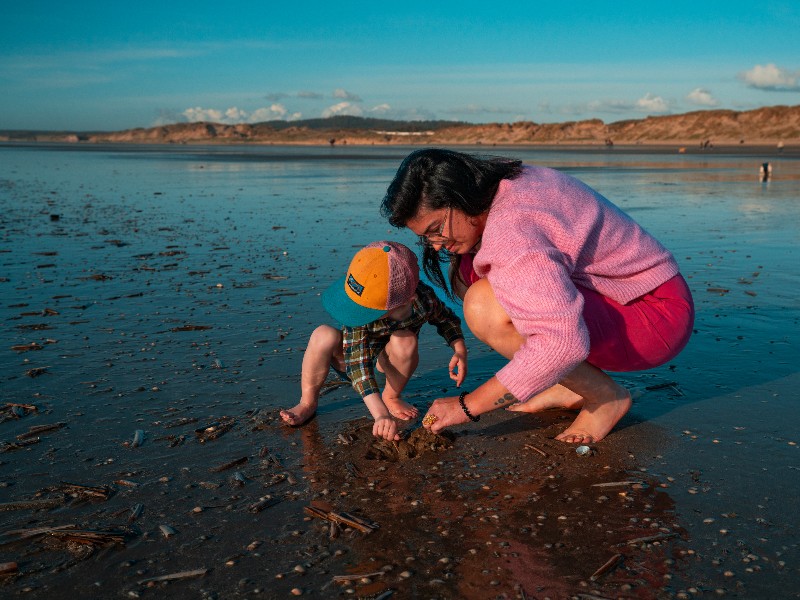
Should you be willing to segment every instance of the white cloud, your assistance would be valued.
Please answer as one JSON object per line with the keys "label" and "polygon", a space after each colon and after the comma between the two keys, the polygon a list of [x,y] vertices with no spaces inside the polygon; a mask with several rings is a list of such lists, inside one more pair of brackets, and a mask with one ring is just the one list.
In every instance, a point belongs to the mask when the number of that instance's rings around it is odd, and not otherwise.
{"label": "white cloud", "polygon": [[241,110],[236,107],[230,107],[225,112],[225,122],[231,122],[238,123],[243,122],[247,120],[247,113]]}
{"label": "white cloud", "polygon": [[369,109],[369,112],[378,115],[386,115],[392,113],[392,107],[388,103],[384,103],[373,107],[373,108]]}
{"label": "white cloud", "polygon": [[739,78],[749,87],[770,91],[796,91],[800,90],[800,72],[796,71],[793,72],[779,67],[772,63],[764,65],[757,65],[748,71],[739,74]]}
{"label": "white cloud", "polygon": [[340,88],[337,88],[332,93],[332,97],[335,98],[340,99],[351,102],[362,102],[362,99],[357,95]]}
{"label": "white cloud", "polygon": [[322,111],[322,117],[327,118],[340,115],[355,116],[362,116],[364,111],[358,106],[354,105],[350,102],[341,102],[331,106]]}
{"label": "white cloud", "polygon": [[670,108],[668,102],[659,96],[655,96],[648,92],[645,96],[636,101],[635,108],[643,112],[652,113],[663,113],[668,112]]}
{"label": "white cloud", "polygon": [[204,109],[200,107],[187,108],[182,114],[190,122],[208,121],[217,122],[221,122],[223,116],[221,111],[214,109]]}
{"label": "white cloud", "polygon": [[690,103],[699,106],[714,107],[719,105],[719,103],[708,90],[701,88],[696,88],[687,95],[686,98]]}
{"label": "white cloud", "polygon": [[253,123],[274,120],[283,120],[290,121],[302,118],[302,114],[298,112],[290,113],[283,104],[275,103],[270,106],[259,108],[253,111],[246,111],[233,106],[224,111],[217,109],[205,109],[201,107],[188,108],[181,114],[190,122],[207,121],[225,124]]}

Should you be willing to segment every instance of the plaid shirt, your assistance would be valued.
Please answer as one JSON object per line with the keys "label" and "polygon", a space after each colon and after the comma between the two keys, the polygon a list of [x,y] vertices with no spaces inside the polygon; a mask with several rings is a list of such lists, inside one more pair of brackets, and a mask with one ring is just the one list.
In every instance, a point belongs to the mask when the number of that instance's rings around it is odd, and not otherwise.
{"label": "plaid shirt", "polygon": [[394,321],[387,318],[383,318],[363,326],[342,328],[344,361],[346,366],[346,372],[355,390],[361,394],[362,398],[370,394],[380,392],[375,375],[375,364],[378,357],[388,343],[392,333],[401,330],[409,330],[418,335],[423,324],[428,322],[436,326],[438,334],[450,345],[456,340],[464,337],[458,317],[436,295],[432,287],[420,282],[416,291],[417,296],[413,302],[411,316],[401,321]]}

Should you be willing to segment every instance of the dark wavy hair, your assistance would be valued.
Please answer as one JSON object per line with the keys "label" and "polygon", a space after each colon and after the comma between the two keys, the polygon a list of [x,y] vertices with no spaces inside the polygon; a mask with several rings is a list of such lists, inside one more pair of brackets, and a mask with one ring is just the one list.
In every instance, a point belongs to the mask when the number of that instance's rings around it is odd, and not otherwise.
{"label": "dark wavy hair", "polygon": [[[489,210],[501,180],[514,178],[522,172],[522,161],[514,159],[490,156],[482,157],[444,149],[427,148],[412,152],[403,160],[382,201],[381,213],[394,227],[404,227],[421,209],[434,210],[445,208],[455,208],[470,216],[477,216]],[[458,274],[458,255],[452,255],[444,249],[438,251],[421,235],[420,242],[423,247],[422,266],[429,279],[444,289],[449,297],[454,298],[452,276]],[[443,262],[451,264],[451,281],[449,287],[441,268]]]}

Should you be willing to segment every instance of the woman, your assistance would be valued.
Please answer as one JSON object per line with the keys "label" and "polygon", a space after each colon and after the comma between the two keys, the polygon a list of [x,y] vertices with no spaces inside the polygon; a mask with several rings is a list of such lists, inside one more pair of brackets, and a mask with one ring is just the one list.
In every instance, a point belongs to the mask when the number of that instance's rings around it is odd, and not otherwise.
{"label": "woman", "polygon": [[[520,161],[501,158],[484,159],[440,148],[415,151],[403,161],[383,200],[382,212],[394,226],[407,226],[424,240],[423,268],[433,282],[463,299],[466,322],[474,335],[510,361],[469,395],[436,399],[422,423],[434,432],[472,420],[476,422],[481,414],[500,407],[534,413],[551,407],[579,410],[576,420],[556,438],[565,442],[584,444],[601,441],[630,409],[631,395],[603,371],[639,371],[663,364],[678,355],[691,335],[694,313],[691,295],[671,253],[624,212],[582,182],[552,169],[522,165]],[[449,288],[441,269],[442,262],[450,262]]]}

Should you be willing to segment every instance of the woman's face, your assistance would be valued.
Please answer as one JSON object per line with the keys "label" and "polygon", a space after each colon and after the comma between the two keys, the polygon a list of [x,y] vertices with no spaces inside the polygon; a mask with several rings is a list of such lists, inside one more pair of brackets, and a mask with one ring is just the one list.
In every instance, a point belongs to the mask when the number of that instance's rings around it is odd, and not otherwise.
{"label": "woman's face", "polygon": [[480,242],[486,219],[485,215],[471,217],[459,210],[451,207],[439,209],[429,210],[421,208],[418,213],[407,222],[406,226],[418,235],[425,237],[428,241],[437,251],[445,247],[450,253],[465,254],[473,250]]}

